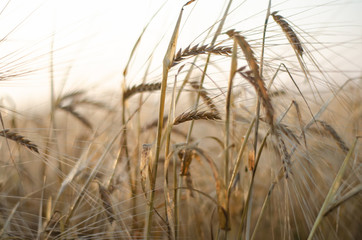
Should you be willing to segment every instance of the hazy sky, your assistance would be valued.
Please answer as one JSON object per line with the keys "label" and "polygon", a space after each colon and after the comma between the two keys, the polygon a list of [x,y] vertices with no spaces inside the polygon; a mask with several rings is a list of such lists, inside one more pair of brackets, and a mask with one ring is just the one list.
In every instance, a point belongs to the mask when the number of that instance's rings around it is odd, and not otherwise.
{"label": "hazy sky", "polygon": [[[1,64],[3,76],[9,76],[8,80],[1,83],[2,96],[8,95],[15,99],[19,95],[28,97],[32,91],[36,93],[39,104],[47,104],[49,76],[50,56],[51,49],[53,49],[54,77],[60,88],[62,82],[67,79],[66,85],[75,88],[94,85],[117,89],[122,78],[122,73],[132,48],[143,28],[150,22],[130,70],[129,85],[141,79],[148,57],[153,53],[152,75],[160,74],[161,61],[181,7],[187,1],[177,0],[134,0],[130,1],[120,0],[13,0],[11,1],[1,1],[0,6],[3,10],[0,16],[0,33],[3,38],[1,48]],[[330,50],[325,53],[340,56],[341,60],[336,59],[336,64],[343,69],[351,61],[356,66],[348,65],[350,73],[356,75],[362,68],[361,61],[353,61],[362,55],[362,33],[361,0],[317,1],[283,0],[285,1],[272,1],[272,11],[278,11],[296,26],[296,30],[309,41],[319,41],[334,47],[323,47]],[[201,43],[205,38],[208,28],[220,18],[228,1],[216,0],[198,0],[185,8],[178,46],[185,48],[187,45]],[[261,28],[263,24],[268,0],[234,0],[225,27],[245,31],[245,35],[250,39],[260,39],[262,35]],[[271,26],[271,31],[277,31],[276,25]],[[152,16],[159,10],[152,22]],[[351,43],[342,45],[343,41]],[[66,75],[69,69],[70,74]]]}

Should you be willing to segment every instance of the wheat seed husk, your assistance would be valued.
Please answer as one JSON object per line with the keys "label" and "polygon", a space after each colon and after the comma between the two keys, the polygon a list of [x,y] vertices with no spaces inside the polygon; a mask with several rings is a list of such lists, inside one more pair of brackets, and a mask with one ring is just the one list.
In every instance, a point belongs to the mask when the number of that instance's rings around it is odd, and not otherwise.
{"label": "wheat seed husk", "polygon": [[83,125],[91,130],[93,129],[92,125],[88,119],[88,118],[82,115],[78,112],[75,110],[74,106],[70,105],[69,106],[65,106],[59,107],[61,109],[69,113],[74,117],[80,121]]}
{"label": "wheat seed husk", "polygon": [[38,146],[30,141],[30,140],[19,134],[11,131],[10,129],[4,129],[0,131],[0,136],[4,137],[8,139],[16,142],[19,144],[24,146],[30,150],[33,151],[37,153],[39,153]]}
{"label": "wheat seed husk", "polygon": [[277,15],[277,12],[274,12],[271,14],[275,22],[281,27],[287,38],[290,43],[295,51],[301,56],[302,56],[304,51],[301,43],[295,32],[293,30],[287,21],[284,20],[284,19],[281,15]]}
{"label": "wheat seed husk", "polygon": [[99,183],[98,182],[99,188],[99,193],[103,204],[102,204],[104,208],[107,215],[107,217],[108,221],[112,224],[113,221],[115,220],[113,216],[114,216],[114,212],[112,207],[112,203],[110,193],[108,190]]}
{"label": "wheat seed husk", "polygon": [[198,91],[201,97],[207,106],[209,107],[210,111],[212,111],[220,115],[220,114],[216,106],[213,102],[211,98],[209,96],[206,90],[196,82],[194,81],[192,82],[190,82],[190,84],[194,89]]}
{"label": "wheat seed husk", "polygon": [[249,82],[254,88],[256,92],[261,99],[262,104],[266,111],[267,122],[271,125],[273,129],[274,125],[274,109],[264,83],[265,82],[260,79],[258,80],[257,78],[253,77],[249,71],[243,71],[245,67],[240,67],[237,72]]}
{"label": "wheat seed husk", "polygon": [[318,124],[319,122],[323,128],[336,142],[339,147],[346,153],[350,150],[349,149],[341,137],[331,125],[326,122],[321,120],[317,120]]}
{"label": "wheat seed husk", "polygon": [[179,49],[179,50],[175,57],[173,61],[172,66],[174,66],[178,64],[182,61],[186,59],[197,55],[204,54],[227,55],[226,56],[230,55],[231,51],[231,47],[218,46],[218,47],[211,45],[204,45],[199,47],[198,44],[191,48],[189,45],[185,50]]}
{"label": "wheat seed husk", "polygon": [[147,83],[149,84],[141,83],[143,84],[136,85],[130,88],[129,88],[125,91],[123,95],[123,99],[125,100],[129,98],[135,94],[137,93],[148,92],[156,91],[161,89],[161,83]]}
{"label": "wheat seed husk", "polygon": [[195,120],[221,120],[221,119],[220,115],[214,112],[199,111],[194,110],[187,112],[183,113],[175,118],[173,125],[177,125],[188,121]]}

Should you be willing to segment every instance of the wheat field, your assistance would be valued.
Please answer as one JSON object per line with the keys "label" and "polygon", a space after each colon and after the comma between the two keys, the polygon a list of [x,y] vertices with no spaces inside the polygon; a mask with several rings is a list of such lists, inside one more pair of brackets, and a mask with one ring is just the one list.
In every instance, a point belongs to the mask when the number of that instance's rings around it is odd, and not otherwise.
{"label": "wheat field", "polygon": [[[250,1],[225,0],[219,17],[202,32],[191,36],[192,41],[185,42],[187,29],[197,22],[189,22],[202,0],[180,2],[170,28],[162,39],[166,44],[149,47],[149,55],[142,51],[152,25],[153,17],[145,23],[127,56],[127,61],[114,73],[117,85],[105,90],[99,86],[106,85],[108,75],[99,80],[101,84],[90,86],[83,82],[66,84],[64,79],[71,78],[75,61],[68,60],[61,64],[57,60],[58,55],[73,60],[77,55],[56,47],[56,39],[53,34],[46,38],[52,48],[43,55],[45,61],[35,66],[20,49],[8,54],[5,50],[0,65],[1,83],[15,82],[15,88],[22,88],[23,81],[34,72],[42,71],[48,74],[44,77],[49,86],[44,106],[38,106],[30,101],[27,111],[18,110],[19,101],[8,96],[1,96],[0,167],[0,239],[302,239],[361,239],[362,209],[361,155],[362,91],[361,64],[349,55],[342,55],[341,46],[359,50],[362,42],[358,30],[354,36],[339,36],[338,26],[328,28],[327,32],[303,22],[318,5],[309,5],[304,8],[287,8],[283,2],[265,1],[255,15],[240,16],[233,13],[239,10],[248,12],[244,5]],[[319,6],[321,12],[330,5],[344,6],[340,1],[325,1]],[[255,19],[263,19],[251,28],[243,23]],[[330,43],[322,37],[330,33],[336,38]],[[60,67],[68,70],[61,76],[57,71]],[[9,2],[1,4],[6,14]],[[12,32],[1,41],[6,43]],[[139,62],[142,66],[137,68],[135,62]],[[162,14],[156,11],[154,17]]]}

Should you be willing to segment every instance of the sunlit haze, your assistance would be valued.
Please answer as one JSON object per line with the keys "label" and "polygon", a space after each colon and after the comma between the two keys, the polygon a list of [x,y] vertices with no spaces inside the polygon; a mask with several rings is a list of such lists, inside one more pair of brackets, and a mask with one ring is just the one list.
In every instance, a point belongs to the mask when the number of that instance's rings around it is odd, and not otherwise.
{"label": "sunlit haze", "polygon": [[[3,38],[1,44],[1,67],[7,70],[2,72],[1,95],[6,103],[14,101],[16,105],[22,104],[19,99],[27,100],[27,108],[47,105],[49,101],[49,85],[52,69],[56,92],[63,88],[70,89],[90,88],[108,91],[120,91],[123,72],[133,47],[145,26],[149,24],[129,68],[128,85],[136,83],[142,79],[147,63],[152,55],[150,73],[151,81],[161,74],[162,59],[166,51],[168,43],[181,8],[188,1],[176,0],[169,1],[159,0],[139,0],[129,1],[109,0],[105,1],[93,0],[14,0],[1,2],[0,7],[3,11],[0,16],[0,33]],[[347,69],[345,78],[360,75],[362,68],[360,58],[362,51],[362,32],[361,1],[306,1],[292,0],[290,1],[272,1],[272,11],[278,11],[295,25],[295,30],[305,37],[309,36],[308,40],[323,43],[315,46],[325,50],[326,58],[339,56],[334,63],[341,69]],[[211,26],[220,19],[228,1],[214,0],[198,0],[185,8],[178,45],[178,48],[184,48],[191,44],[210,43],[211,37],[205,39]],[[235,28],[239,31],[246,31],[246,36],[252,39],[261,39],[263,25],[268,4],[268,0],[234,1],[230,13],[225,25],[225,29]],[[308,49],[312,52],[317,50]],[[327,48],[322,45],[327,44]]]}

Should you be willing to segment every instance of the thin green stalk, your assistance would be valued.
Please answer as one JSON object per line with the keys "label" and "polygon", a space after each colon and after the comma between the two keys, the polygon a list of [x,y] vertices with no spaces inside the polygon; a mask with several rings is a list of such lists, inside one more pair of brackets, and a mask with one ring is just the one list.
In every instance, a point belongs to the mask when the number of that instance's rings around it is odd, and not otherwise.
{"label": "thin green stalk", "polygon": [[[229,184],[227,188],[226,199],[227,197],[226,209],[225,209],[228,216],[229,212],[229,207],[231,190],[237,174],[238,172],[239,166],[241,162],[242,157],[244,152],[249,138],[252,130],[255,123],[255,117],[250,124],[250,125],[244,138],[243,143],[238,153],[238,154],[235,165],[234,164],[233,170]],[[224,233],[226,234],[225,238],[227,238],[227,232]],[[226,182],[225,186],[227,184]]]}
{"label": "thin green stalk", "polygon": [[339,210],[340,205],[341,205],[361,192],[362,192],[362,184],[359,184],[359,185],[355,187],[347,193],[342,197],[340,199],[333,201],[333,202],[329,208],[325,211],[324,216],[324,217],[328,215],[330,213],[335,209],[338,208]]}
{"label": "thin green stalk", "polygon": [[327,211],[330,204],[335,196],[335,194],[339,187],[341,183],[343,175],[355,149],[358,138],[357,136],[351,148],[347,154],[335,178],[331,186],[323,204],[314,223],[309,235],[307,239],[310,240],[312,239],[319,225],[324,217],[325,212]]}
{"label": "thin green stalk", "polygon": [[[132,197],[132,209],[133,225],[135,228],[132,227],[132,231],[138,228],[137,223],[138,222],[137,215],[137,199],[136,194],[137,196],[138,186],[136,180],[137,178],[138,180],[138,173],[139,173],[138,169],[138,165],[133,168],[133,172],[132,173],[134,182],[132,184],[133,188]],[[137,134],[136,151],[136,155],[135,159],[138,161],[139,158],[140,160],[140,152],[139,147],[140,149],[141,135],[141,110],[143,103],[143,93],[140,93],[139,100],[139,109],[137,112]],[[150,66],[152,61],[152,57],[150,57],[149,62],[145,71],[142,83],[145,83],[147,78]]]}
{"label": "thin green stalk", "polygon": [[253,233],[251,237],[251,240],[255,239],[255,237],[257,230],[258,229],[264,212],[271,195],[272,191],[273,190],[276,183],[277,182],[273,182],[270,187],[267,195],[265,199],[264,200],[262,207],[260,211],[260,213],[255,226],[254,229]]}

